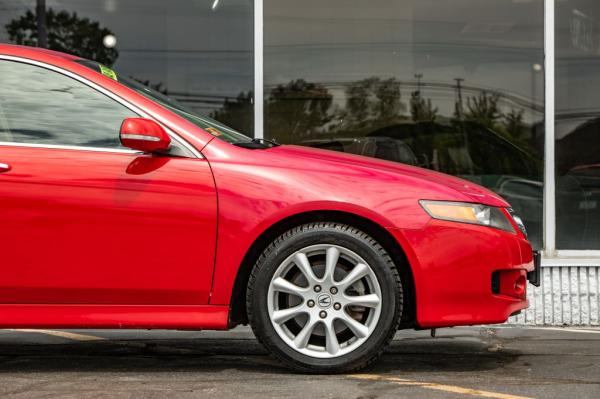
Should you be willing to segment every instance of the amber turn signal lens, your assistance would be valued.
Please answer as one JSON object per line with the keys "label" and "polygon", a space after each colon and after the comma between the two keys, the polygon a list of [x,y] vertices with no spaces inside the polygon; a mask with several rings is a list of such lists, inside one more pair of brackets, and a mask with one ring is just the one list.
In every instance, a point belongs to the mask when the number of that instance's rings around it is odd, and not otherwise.
{"label": "amber turn signal lens", "polygon": [[426,212],[433,218],[442,220],[474,224],[493,227],[512,232],[514,232],[512,225],[508,220],[507,216],[498,208],[479,204],[458,202],[421,200],[420,203]]}

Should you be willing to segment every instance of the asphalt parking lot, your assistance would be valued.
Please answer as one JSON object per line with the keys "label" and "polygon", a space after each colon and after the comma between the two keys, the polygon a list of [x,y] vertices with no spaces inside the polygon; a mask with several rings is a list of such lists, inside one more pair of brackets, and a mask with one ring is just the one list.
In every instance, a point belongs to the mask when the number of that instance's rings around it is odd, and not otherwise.
{"label": "asphalt parking lot", "polygon": [[495,327],[439,329],[436,338],[431,338],[428,331],[400,332],[379,362],[358,374],[331,376],[294,375],[281,367],[268,356],[246,327],[229,332],[151,331],[45,330],[37,332],[26,330],[0,330],[0,396],[13,398],[54,397],[90,398],[115,397],[141,397],[262,398],[283,397],[322,398],[473,398],[480,397],[507,399],[530,398],[600,398],[600,329],[539,329]]}

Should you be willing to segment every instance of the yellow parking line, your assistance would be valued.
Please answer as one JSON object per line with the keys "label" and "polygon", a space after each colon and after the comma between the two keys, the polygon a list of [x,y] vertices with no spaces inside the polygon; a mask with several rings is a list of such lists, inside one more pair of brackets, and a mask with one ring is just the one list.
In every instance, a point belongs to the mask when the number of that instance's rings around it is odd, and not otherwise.
{"label": "yellow parking line", "polygon": [[351,375],[348,377],[366,380],[377,381],[384,381],[393,383],[398,385],[417,386],[422,388],[454,393],[488,398],[501,399],[534,399],[529,397],[493,392],[467,388],[457,386],[409,380],[395,377],[389,377],[380,375],[364,374],[360,374],[358,375]]}
{"label": "yellow parking line", "polygon": [[50,330],[32,329],[8,329],[7,331],[23,332],[30,333],[36,333],[54,336],[71,340],[80,341],[94,341],[107,340],[104,338],[90,335],[74,333],[63,331]]}

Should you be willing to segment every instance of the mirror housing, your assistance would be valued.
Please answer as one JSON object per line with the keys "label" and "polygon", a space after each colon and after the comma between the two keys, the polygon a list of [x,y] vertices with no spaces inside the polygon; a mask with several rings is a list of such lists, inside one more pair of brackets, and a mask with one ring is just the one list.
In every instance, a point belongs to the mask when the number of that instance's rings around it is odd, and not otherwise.
{"label": "mirror housing", "polygon": [[170,146],[171,140],[164,128],[154,121],[146,118],[127,118],[122,123],[120,129],[120,140],[122,145],[128,148],[148,153],[162,152],[168,150]]}

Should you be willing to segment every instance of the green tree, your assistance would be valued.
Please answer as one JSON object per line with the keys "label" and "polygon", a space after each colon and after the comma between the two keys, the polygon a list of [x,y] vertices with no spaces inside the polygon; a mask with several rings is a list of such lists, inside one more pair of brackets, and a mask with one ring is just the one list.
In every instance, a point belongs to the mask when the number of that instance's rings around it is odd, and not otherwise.
{"label": "green tree", "polygon": [[382,120],[390,120],[395,118],[407,109],[401,100],[401,83],[394,78],[390,78],[383,80],[377,80],[374,86],[374,95],[376,100],[373,106],[375,118]]}
{"label": "green tree", "polygon": [[432,106],[431,98],[426,100],[422,98],[419,91],[416,91],[411,94],[410,106],[410,110],[411,116],[413,121],[418,122],[422,121],[433,122],[436,120],[438,112],[438,108]]}
{"label": "green tree", "polygon": [[[55,12],[51,7],[46,13],[46,22],[48,34],[48,49],[60,51],[96,61],[109,66],[113,65],[119,54],[115,48],[108,48],[103,45],[103,38],[108,35],[112,36],[113,32],[88,18],[80,17],[74,12],[70,13],[66,11]],[[36,14],[29,10],[24,15],[9,22],[6,26],[6,30],[11,41],[20,45],[37,46],[37,25]]]}
{"label": "green tree", "polygon": [[509,113],[504,116],[505,123],[505,127],[508,134],[514,138],[520,138],[524,136],[525,130],[525,126],[523,121],[523,117],[524,111],[520,110],[511,109]]}
{"label": "green tree", "polygon": [[373,88],[379,79],[374,77],[364,79],[350,84],[345,90],[346,98],[346,107],[347,117],[352,120],[359,122],[369,119],[371,117],[372,97]]}
{"label": "green tree", "polygon": [[389,120],[397,118],[406,110],[406,106],[401,100],[401,83],[395,78],[383,79],[376,77],[371,77],[351,83],[346,89],[346,107],[347,117],[359,124],[369,120]]}
{"label": "green tree", "polygon": [[253,94],[251,90],[247,92],[240,92],[235,99],[226,99],[221,108],[213,111],[210,115],[213,118],[227,125],[232,127],[245,134],[251,136],[253,131]]}
{"label": "green tree", "polygon": [[485,91],[483,91],[476,96],[467,98],[467,110],[464,116],[466,120],[477,122],[489,128],[494,128],[497,121],[501,118],[502,114],[499,108],[498,102],[500,97],[498,93],[489,94]]}
{"label": "green tree", "polygon": [[265,116],[266,130],[269,136],[283,143],[302,140],[314,135],[318,129],[323,128],[331,119],[329,112],[332,102],[332,96],[322,84],[308,82],[302,79],[296,79],[284,85],[279,85],[271,90],[265,104]]}

